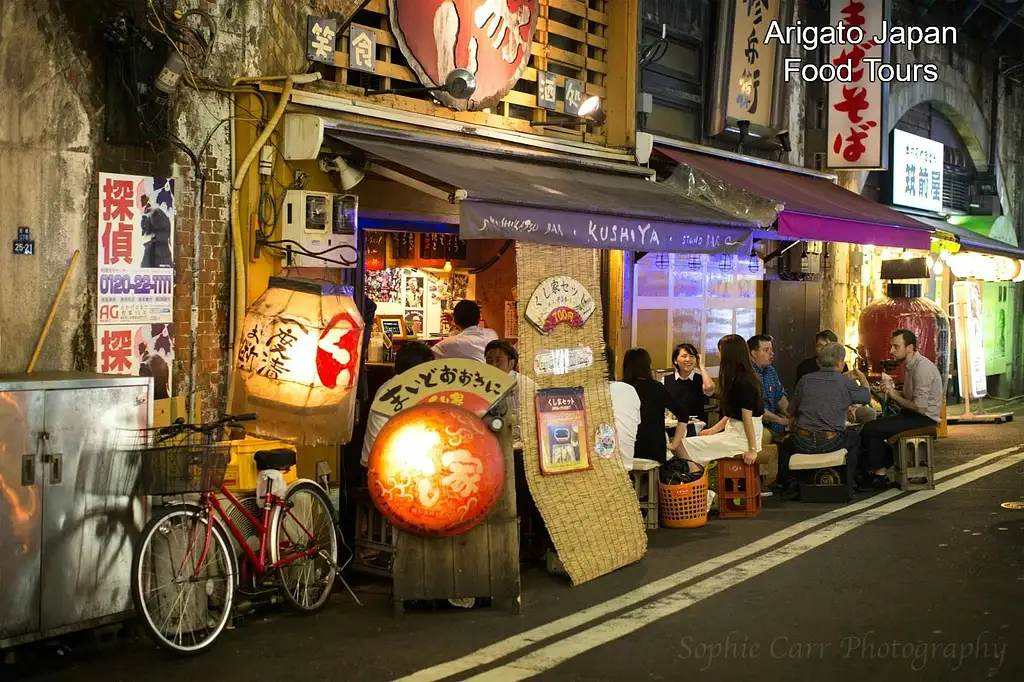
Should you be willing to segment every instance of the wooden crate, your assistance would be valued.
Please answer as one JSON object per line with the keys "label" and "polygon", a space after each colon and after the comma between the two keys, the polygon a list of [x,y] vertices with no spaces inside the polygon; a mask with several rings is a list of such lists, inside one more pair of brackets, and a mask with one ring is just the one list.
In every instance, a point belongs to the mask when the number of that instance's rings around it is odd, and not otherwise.
{"label": "wooden crate", "polygon": [[719,518],[745,518],[756,517],[761,512],[761,484],[758,464],[746,465],[741,458],[719,459],[716,468],[718,473],[717,490],[719,498]]}
{"label": "wooden crate", "polygon": [[355,500],[355,525],[353,570],[362,573],[381,577],[390,578],[392,574],[395,538],[393,526],[388,519],[381,515],[367,494],[365,499]]}
{"label": "wooden crate", "polygon": [[904,491],[933,490],[935,486],[934,476],[933,455],[934,438],[930,436],[900,437],[894,446],[894,461],[897,472],[899,488]]}
{"label": "wooden crate", "polygon": [[456,112],[433,103],[428,95],[385,95],[364,97],[364,89],[381,90],[419,87],[419,80],[406,61],[390,28],[387,0],[372,0],[354,17],[353,24],[372,30],[377,38],[376,73],[371,74],[348,68],[349,30],[339,37],[334,68],[326,67],[325,78],[331,78],[348,96],[388,105],[401,110],[434,115],[480,125],[496,126],[563,139],[583,141],[604,145],[607,139],[605,128],[579,119],[569,121],[563,125],[564,116],[557,116],[560,125],[534,126],[548,122],[548,112],[537,105],[537,72],[543,70],[557,75],[559,92],[557,112],[564,112],[561,96],[566,77],[581,81],[588,96],[607,97],[606,77],[608,73],[609,19],[606,9],[610,0],[539,0],[539,14],[528,67],[514,89],[490,112]]}

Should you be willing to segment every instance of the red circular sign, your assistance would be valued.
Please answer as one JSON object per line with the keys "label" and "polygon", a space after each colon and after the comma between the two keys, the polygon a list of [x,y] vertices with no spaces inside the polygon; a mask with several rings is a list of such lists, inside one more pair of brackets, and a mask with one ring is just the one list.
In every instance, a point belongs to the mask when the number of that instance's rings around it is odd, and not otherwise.
{"label": "red circular sign", "polygon": [[456,69],[466,69],[476,75],[476,90],[469,100],[456,100],[443,91],[435,93],[446,105],[459,109],[479,110],[495,106],[512,88],[522,76],[528,64],[538,12],[538,0],[389,0],[391,24],[402,52],[421,81],[428,86],[442,86],[450,73]]}
{"label": "red circular sign", "polygon": [[[332,389],[339,387],[339,379],[342,388],[350,387],[354,384],[357,373],[361,335],[359,327],[350,313],[340,313],[331,320],[320,336],[316,353],[316,363],[317,373],[321,383],[327,388]],[[344,371],[348,372],[347,376],[342,376]]]}
{"label": "red circular sign", "polygon": [[429,536],[448,536],[465,532],[480,523],[495,506],[502,492],[505,474],[503,453],[497,438],[477,416],[460,407],[439,403],[428,403],[412,407],[391,418],[378,435],[368,461],[368,483],[372,499],[379,510],[398,527],[415,534]]}

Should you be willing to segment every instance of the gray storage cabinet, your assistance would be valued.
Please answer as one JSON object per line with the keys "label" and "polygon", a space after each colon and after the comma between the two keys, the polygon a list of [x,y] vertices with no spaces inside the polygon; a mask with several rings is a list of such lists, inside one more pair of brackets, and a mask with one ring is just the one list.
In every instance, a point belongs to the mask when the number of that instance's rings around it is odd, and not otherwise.
{"label": "gray storage cabinet", "polygon": [[134,495],[138,460],[123,450],[152,421],[153,388],[150,378],[71,374],[37,374],[0,377],[0,648],[95,626],[120,618],[131,611],[130,574],[134,545],[148,516],[148,500]]}

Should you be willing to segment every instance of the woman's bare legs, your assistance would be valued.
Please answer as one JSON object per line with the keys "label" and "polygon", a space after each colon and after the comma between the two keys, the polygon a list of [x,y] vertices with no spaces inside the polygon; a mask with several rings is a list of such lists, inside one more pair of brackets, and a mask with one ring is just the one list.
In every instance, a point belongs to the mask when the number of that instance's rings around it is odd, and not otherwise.
{"label": "woman's bare legs", "polygon": [[686,461],[688,466],[688,471],[691,473],[696,473],[701,471],[701,466],[689,457],[686,451],[684,443],[680,443],[679,447],[672,451],[675,457]]}

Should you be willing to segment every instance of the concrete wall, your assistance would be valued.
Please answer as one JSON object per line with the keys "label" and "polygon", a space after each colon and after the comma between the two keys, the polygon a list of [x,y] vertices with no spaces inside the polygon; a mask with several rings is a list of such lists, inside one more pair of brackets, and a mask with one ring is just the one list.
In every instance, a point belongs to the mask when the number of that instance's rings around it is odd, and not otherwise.
{"label": "concrete wall", "polygon": [[[195,390],[202,393],[206,417],[215,412],[223,398],[228,323],[229,263],[228,218],[230,148],[228,119],[233,115],[229,97],[217,92],[199,93],[182,87],[172,104],[172,131],[198,155],[206,188],[200,204],[193,164],[185,153],[173,149],[151,150],[111,145],[104,140],[105,53],[100,42],[100,23],[117,3],[101,0],[85,3],[68,0],[0,0],[0,135],[0,372],[23,371],[74,250],[82,252],[36,368],[40,370],[95,370],[96,349],[97,172],[111,172],[174,177],[176,182],[177,220],[175,238],[175,395],[187,393],[193,368],[190,358],[194,349]],[[270,0],[212,5],[219,32],[210,62],[200,75],[227,86],[235,76],[256,75],[264,65],[263,46],[270,23]],[[21,225],[31,228],[37,256],[13,257],[9,245]],[[194,289],[199,295],[193,312]]]}

